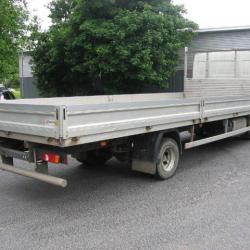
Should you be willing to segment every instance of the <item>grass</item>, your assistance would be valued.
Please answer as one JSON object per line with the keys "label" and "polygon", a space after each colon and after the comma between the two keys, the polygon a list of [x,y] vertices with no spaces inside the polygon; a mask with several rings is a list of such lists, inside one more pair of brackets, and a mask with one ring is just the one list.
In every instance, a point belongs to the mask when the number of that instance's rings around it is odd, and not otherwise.
{"label": "grass", "polygon": [[21,92],[19,88],[17,90],[16,88],[14,94],[16,98],[16,99],[20,99],[21,97]]}

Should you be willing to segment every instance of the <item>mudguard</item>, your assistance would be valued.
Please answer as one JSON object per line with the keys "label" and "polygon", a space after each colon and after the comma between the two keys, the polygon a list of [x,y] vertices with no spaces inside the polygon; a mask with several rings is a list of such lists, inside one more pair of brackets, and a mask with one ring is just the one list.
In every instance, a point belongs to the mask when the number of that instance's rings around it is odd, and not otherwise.
{"label": "mudguard", "polygon": [[172,138],[176,140],[180,148],[180,153],[182,150],[182,146],[180,138],[179,132],[175,130],[170,130],[172,131],[163,131],[154,133],[144,134],[136,137],[135,141],[134,142],[133,152],[132,163],[132,170],[145,173],[152,174],[152,175],[156,174],[156,166],[159,160],[158,158],[158,154],[160,149],[162,138],[167,137]]}

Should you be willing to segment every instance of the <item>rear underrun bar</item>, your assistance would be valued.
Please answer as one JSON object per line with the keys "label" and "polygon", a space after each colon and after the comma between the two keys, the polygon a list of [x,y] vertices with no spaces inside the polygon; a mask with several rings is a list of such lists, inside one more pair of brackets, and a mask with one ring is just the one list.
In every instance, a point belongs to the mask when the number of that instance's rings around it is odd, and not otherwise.
{"label": "rear underrun bar", "polygon": [[0,170],[6,171],[9,172],[23,176],[35,179],[46,183],[61,187],[63,188],[67,187],[67,180],[60,178],[39,173],[22,169],[17,168],[12,166],[1,163],[0,166]]}

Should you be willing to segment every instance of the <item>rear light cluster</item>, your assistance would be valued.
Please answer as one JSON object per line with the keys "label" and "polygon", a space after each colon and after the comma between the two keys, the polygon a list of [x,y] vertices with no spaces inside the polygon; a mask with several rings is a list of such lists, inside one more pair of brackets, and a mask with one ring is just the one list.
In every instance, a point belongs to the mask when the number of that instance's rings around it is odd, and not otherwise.
{"label": "rear light cluster", "polygon": [[57,164],[61,163],[61,159],[60,155],[59,155],[52,153],[45,153],[45,151],[42,155],[42,160],[48,162]]}
{"label": "rear light cluster", "polygon": [[42,152],[41,159],[46,162],[57,164],[63,163],[64,164],[68,164],[68,162],[67,155],[61,155],[56,153],[48,152]]}

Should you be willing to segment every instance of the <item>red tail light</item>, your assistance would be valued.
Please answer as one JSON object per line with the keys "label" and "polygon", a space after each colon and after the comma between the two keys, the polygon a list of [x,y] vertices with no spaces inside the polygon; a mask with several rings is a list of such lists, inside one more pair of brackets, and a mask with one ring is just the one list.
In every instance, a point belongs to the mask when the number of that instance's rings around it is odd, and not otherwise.
{"label": "red tail light", "polygon": [[49,153],[43,152],[42,155],[42,160],[48,162],[58,164],[62,162],[61,156],[57,154],[53,153]]}

